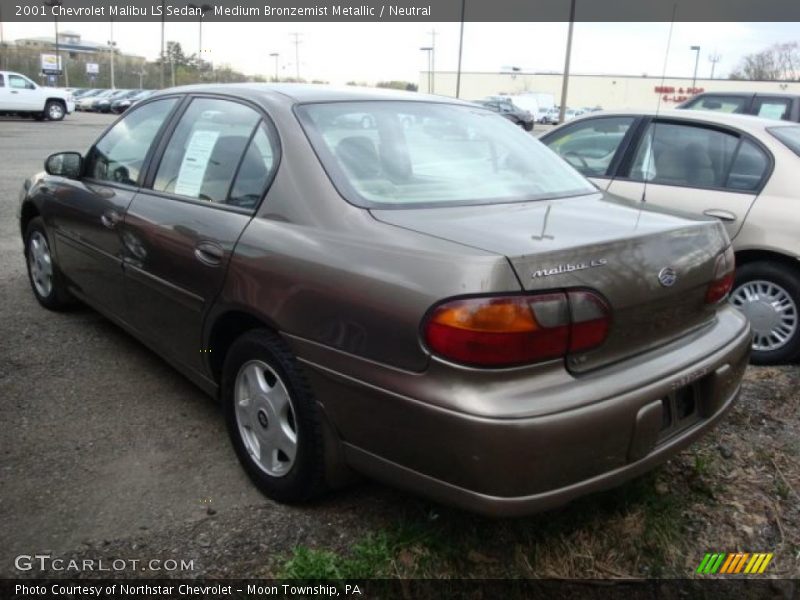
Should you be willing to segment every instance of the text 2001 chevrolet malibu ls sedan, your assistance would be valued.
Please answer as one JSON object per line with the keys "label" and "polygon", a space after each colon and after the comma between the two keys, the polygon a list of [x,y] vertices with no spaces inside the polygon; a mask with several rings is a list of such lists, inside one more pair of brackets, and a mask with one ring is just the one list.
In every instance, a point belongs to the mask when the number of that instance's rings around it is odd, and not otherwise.
{"label": "text 2001 chevrolet malibu ls sedan", "polygon": [[[151,96],[110,127],[84,157],[74,153],[55,154],[23,188],[20,222],[33,292],[43,306],[56,309],[75,298],[89,304],[145,342],[206,391],[222,398],[235,451],[251,478],[270,498],[297,502],[341,483],[353,470],[439,500],[489,514],[517,515],[547,508],[635,476],[667,458],[714,424],[733,403],[748,359],[750,332],[746,319],[725,302],[735,269],[726,232],[717,221],[688,220],[666,211],[648,211],[602,193],[532,137],[484,108],[420,95],[307,86],[250,85],[181,87]],[[348,127],[368,114],[369,126]]]}

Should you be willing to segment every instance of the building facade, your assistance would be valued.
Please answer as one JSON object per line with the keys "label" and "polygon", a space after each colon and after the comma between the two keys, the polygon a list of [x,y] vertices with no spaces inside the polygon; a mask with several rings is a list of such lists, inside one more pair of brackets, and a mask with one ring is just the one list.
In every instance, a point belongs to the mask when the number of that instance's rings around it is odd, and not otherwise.
{"label": "building facade", "polygon": [[[693,95],[693,90],[718,92],[741,91],[800,94],[800,82],[774,81],[754,81],[698,78],[693,86],[692,78],[656,77],[621,75],[594,75],[570,74],[567,105],[574,108],[599,107],[606,109],[651,109],[672,107]],[[560,101],[563,76],[559,73],[491,72],[462,72],[459,97],[466,100],[476,100],[492,95],[532,92],[552,94],[557,105]],[[452,97],[456,96],[456,72],[436,70],[433,74],[433,93]],[[422,71],[419,80],[419,92],[430,92],[429,72]]]}

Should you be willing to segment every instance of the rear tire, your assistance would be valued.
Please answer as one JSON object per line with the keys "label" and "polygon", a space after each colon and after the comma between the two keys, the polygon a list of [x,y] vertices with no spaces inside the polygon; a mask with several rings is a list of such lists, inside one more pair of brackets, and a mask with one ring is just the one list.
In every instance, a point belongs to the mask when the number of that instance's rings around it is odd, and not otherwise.
{"label": "rear tire", "polygon": [[767,365],[785,363],[800,358],[800,273],[796,270],[776,262],[758,261],[745,264],[737,270],[734,288],[731,294],[731,303],[749,317],[755,337],[751,357],[752,364]]}
{"label": "rear tire", "polygon": [[295,503],[309,500],[325,491],[324,444],[321,413],[299,364],[283,340],[269,330],[257,329],[244,334],[233,343],[225,358],[222,376],[222,398],[228,432],[239,461],[251,479],[264,494],[278,502]]}
{"label": "rear tire", "polygon": [[25,256],[29,279],[34,295],[39,303],[45,308],[56,311],[62,310],[74,304],[74,299],[69,293],[53,256],[51,242],[41,217],[35,217],[28,224],[25,235]]}

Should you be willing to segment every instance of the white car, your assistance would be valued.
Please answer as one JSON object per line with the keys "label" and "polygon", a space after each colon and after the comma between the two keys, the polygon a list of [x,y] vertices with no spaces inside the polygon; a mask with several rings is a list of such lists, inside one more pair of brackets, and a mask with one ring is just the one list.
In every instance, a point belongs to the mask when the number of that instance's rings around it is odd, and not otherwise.
{"label": "white car", "polygon": [[738,271],[730,301],[749,317],[754,334],[752,361],[757,364],[787,363],[800,358],[800,189],[796,179],[800,168],[800,125],[744,115],[688,110],[596,112],[557,127],[540,139],[601,189],[638,203],[716,218],[723,223],[733,243]]}
{"label": "white car", "polygon": [[75,103],[72,94],[62,89],[39,86],[28,78],[18,73],[7,71],[0,71],[0,115],[17,114],[29,115],[40,120],[45,119],[57,121],[63,119],[65,115],[74,111]]}

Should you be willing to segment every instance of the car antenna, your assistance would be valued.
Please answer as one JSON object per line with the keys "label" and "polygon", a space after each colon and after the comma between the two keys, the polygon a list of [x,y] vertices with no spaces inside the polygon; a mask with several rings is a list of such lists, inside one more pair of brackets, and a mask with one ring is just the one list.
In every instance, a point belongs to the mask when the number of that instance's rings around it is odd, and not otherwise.
{"label": "car antenna", "polygon": [[[648,179],[648,174],[651,169],[650,161],[654,161],[654,152],[653,143],[655,139],[655,129],[657,126],[662,97],[663,93],[659,93],[657,103],[655,119],[653,126],[653,133],[650,138],[650,147],[647,154],[646,163],[646,168],[643,166],[642,174],[644,181],[643,191],[641,199],[642,204],[646,202],[646,195]],[[662,70],[662,74],[660,87],[663,88],[664,84],[669,53],[675,20],[677,9],[677,1],[673,5],[672,14]]]}

